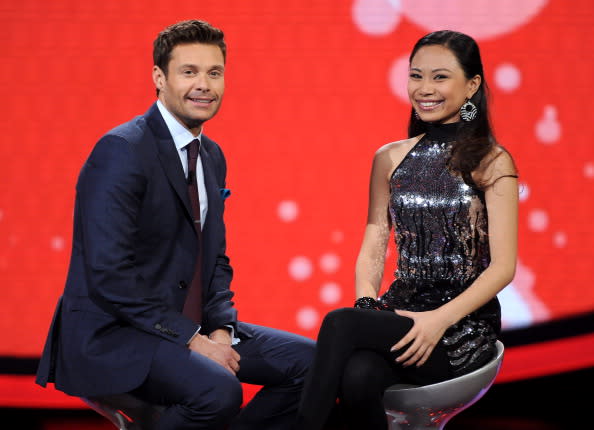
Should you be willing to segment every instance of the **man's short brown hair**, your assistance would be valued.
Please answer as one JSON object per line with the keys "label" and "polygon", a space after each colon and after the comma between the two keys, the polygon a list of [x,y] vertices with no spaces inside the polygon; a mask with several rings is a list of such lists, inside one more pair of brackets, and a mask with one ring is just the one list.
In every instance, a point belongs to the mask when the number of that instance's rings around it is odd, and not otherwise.
{"label": "man's short brown hair", "polygon": [[175,46],[184,44],[199,43],[215,45],[221,49],[224,60],[226,60],[226,45],[223,31],[213,26],[207,22],[198,20],[186,20],[174,24],[161,31],[153,43],[153,58],[154,64],[162,70],[166,76],[168,72],[168,65],[171,59],[171,54]]}

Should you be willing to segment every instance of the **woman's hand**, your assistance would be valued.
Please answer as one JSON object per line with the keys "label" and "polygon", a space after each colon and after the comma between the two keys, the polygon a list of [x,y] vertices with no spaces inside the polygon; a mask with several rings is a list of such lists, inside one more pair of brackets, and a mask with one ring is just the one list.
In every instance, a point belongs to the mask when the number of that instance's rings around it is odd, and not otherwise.
{"label": "woman's hand", "polygon": [[396,362],[400,363],[405,367],[413,365],[420,367],[426,362],[437,344],[450,324],[447,320],[443,318],[442,314],[438,309],[433,311],[417,312],[395,310],[396,314],[412,319],[414,323],[413,326],[405,336],[391,348],[392,352],[400,350],[408,345],[410,345],[397,357]]}

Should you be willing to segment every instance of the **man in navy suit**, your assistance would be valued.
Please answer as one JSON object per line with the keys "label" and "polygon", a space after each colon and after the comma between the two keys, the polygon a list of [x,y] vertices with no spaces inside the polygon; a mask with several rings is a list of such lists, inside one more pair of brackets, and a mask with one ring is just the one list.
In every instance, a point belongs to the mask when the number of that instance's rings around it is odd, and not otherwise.
{"label": "man in navy suit", "polygon": [[[237,321],[230,288],[232,270],[225,250],[224,200],[230,192],[225,188],[226,162],[220,147],[201,132],[204,123],[218,112],[224,93],[226,47],[222,31],[205,22],[193,20],[177,23],[163,30],[155,40],[153,77],[158,99],[146,113],[106,133],[96,144],[81,171],[76,188],[72,254],[65,288],[57,306],[37,374],[38,385],[54,382],[56,388],[74,396],[97,397],[129,392],[147,401],[166,406],[156,427],[160,429],[290,429],[297,408],[304,377],[313,356],[314,342],[303,336]],[[242,410],[241,382],[264,386]],[[199,210],[193,210],[187,181],[196,180]],[[198,138],[200,142],[198,161],[188,161],[188,144]],[[197,300],[187,298],[194,276],[201,278]],[[184,311],[198,302],[201,319],[197,321]]]}

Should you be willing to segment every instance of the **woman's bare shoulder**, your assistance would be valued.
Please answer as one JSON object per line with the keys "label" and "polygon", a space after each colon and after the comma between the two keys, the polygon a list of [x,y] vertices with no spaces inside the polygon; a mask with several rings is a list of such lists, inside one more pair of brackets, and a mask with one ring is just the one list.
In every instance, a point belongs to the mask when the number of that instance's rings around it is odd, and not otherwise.
{"label": "woman's bare shoulder", "polygon": [[499,178],[508,177],[517,178],[518,172],[513,158],[506,148],[496,143],[488,154],[484,158],[481,162],[478,172],[473,172],[473,176],[476,175],[474,180],[478,180],[486,185],[486,186],[494,184]]}
{"label": "woman's bare shoulder", "polygon": [[374,156],[374,169],[382,176],[389,178],[392,173],[419,140],[419,137],[415,137],[387,143],[378,148]]}
{"label": "woman's bare shoulder", "polygon": [[402,157],[407,154],[410,150],[419,140],[419,136],[411,138],[390,142],[385,144],[380,147],[376,152],[375,156],[378,157],[390,157],[390,158],[401,155]]}

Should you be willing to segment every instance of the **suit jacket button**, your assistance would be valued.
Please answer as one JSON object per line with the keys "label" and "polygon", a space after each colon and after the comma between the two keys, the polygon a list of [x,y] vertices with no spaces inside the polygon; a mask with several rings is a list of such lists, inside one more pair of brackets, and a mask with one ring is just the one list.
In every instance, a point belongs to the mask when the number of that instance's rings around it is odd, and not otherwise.
{"label": "suit jacket button", "polygon": [[184,281],[180,281],[179,284],[179,288],[182,289],[186,288],[187,286],[186,282]]}
{"label": "suit jacket button", "polygon": [[160,330],[162,328],[161,324],[157,323],[158,324],[155,324],[154,328],[158,330]]}

